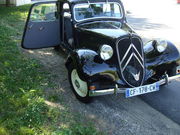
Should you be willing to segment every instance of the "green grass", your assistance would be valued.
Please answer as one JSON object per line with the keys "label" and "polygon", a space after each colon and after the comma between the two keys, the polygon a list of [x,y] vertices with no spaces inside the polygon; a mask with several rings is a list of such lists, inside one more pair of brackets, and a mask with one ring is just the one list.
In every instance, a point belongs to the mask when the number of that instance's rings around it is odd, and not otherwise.
{"label": "green grass", "polygon": [[[63,108],[56,107],[52,107],[46,104],[43,89],[47,86],[51,79],[51,77],[48,72],[43,70],[42,65],[39,64],[38,61],[25,57],[18,48],[17,46],[20,42],[29,5],[25,6],[17,7],[0,7],[0,135],[65,135],[84,135],[101,134],[90,124],[83,124],[64,104]],[[53,96],[49,100],[58,102],[57,101],[59,97]]]}

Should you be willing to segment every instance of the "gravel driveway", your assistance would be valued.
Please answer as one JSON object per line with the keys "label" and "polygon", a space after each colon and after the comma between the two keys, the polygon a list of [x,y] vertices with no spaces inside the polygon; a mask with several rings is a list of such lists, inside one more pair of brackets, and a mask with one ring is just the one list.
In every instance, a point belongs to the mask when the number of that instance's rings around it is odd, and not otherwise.
{"label": "gravel driveway", "polygon": [[[46,49],[31,51],[24,50],[25,55],[27,55],[40,61],[46,70],[50,72],[53,77],[55,75],[53,82],[57,83],[57,88],[53,89],[48,89],[46,93],[52,94],[50,93],[55,92],[59,94],[59,95],[72,110],[75,114],[77,112],[89,120],[94,122],[98,130],[106,132],[109,135],[141,135],[180,135],[180,126],[175,123],[171,120],[159,112],[155,110],[139,98],[135,97],[127,99],[125,99],[124,95],[119,94],[117,95],[111,95],[107,96],[97,97],[94,100],[91,104],[85,104],[81,103],[76,99],[71,90],[68,80],[67,75],[67,71],[64,64],[66,56],[59,52],[54,51],[51,47],[51,49]],[[60,100],[58,104],[62,104]]]}

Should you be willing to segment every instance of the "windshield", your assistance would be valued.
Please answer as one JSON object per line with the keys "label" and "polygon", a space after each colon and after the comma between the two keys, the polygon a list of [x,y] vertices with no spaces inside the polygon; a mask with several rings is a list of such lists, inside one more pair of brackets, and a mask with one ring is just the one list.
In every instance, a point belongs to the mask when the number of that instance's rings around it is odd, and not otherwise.
{"label": "windshield", "polygon": [[75,5],[74,10],[74,16],[76,21],[80,21],[88,19],[97,18],[122,18],[122,11],[121,6],[117,3],[109,3],[103,2],[101,3],[95,3],[79,4]]}

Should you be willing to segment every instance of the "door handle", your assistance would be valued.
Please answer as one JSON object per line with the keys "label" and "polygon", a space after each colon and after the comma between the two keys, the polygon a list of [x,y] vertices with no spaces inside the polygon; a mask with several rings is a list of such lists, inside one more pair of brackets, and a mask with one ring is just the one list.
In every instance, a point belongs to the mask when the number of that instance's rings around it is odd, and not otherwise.
{"label": "door handle", "polygon": [[29,30],[32,28],[33,24],[32,24],[29,26],[28,27]]}
{"label": "door handle", "polygon": [[40,32],[41,31],[46,27],[41,26],[42,27],[39,27]]}

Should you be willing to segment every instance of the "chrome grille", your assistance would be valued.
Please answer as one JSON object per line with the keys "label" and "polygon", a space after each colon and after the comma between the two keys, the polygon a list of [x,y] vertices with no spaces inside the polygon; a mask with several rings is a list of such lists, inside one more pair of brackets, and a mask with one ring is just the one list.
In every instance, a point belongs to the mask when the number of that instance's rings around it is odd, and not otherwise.
{"label": "chrome grille", "polygon": [[119,40],[118,41],[116,45],[117,52],[119,65],[120,67],[120,71],[122,78],[128,85],[132,87],[136,87],[142,85],[142,84],[144,80],[144,60],[143,47],[141,39],[138,37],[130,37],[132,38],[127,37]]}

